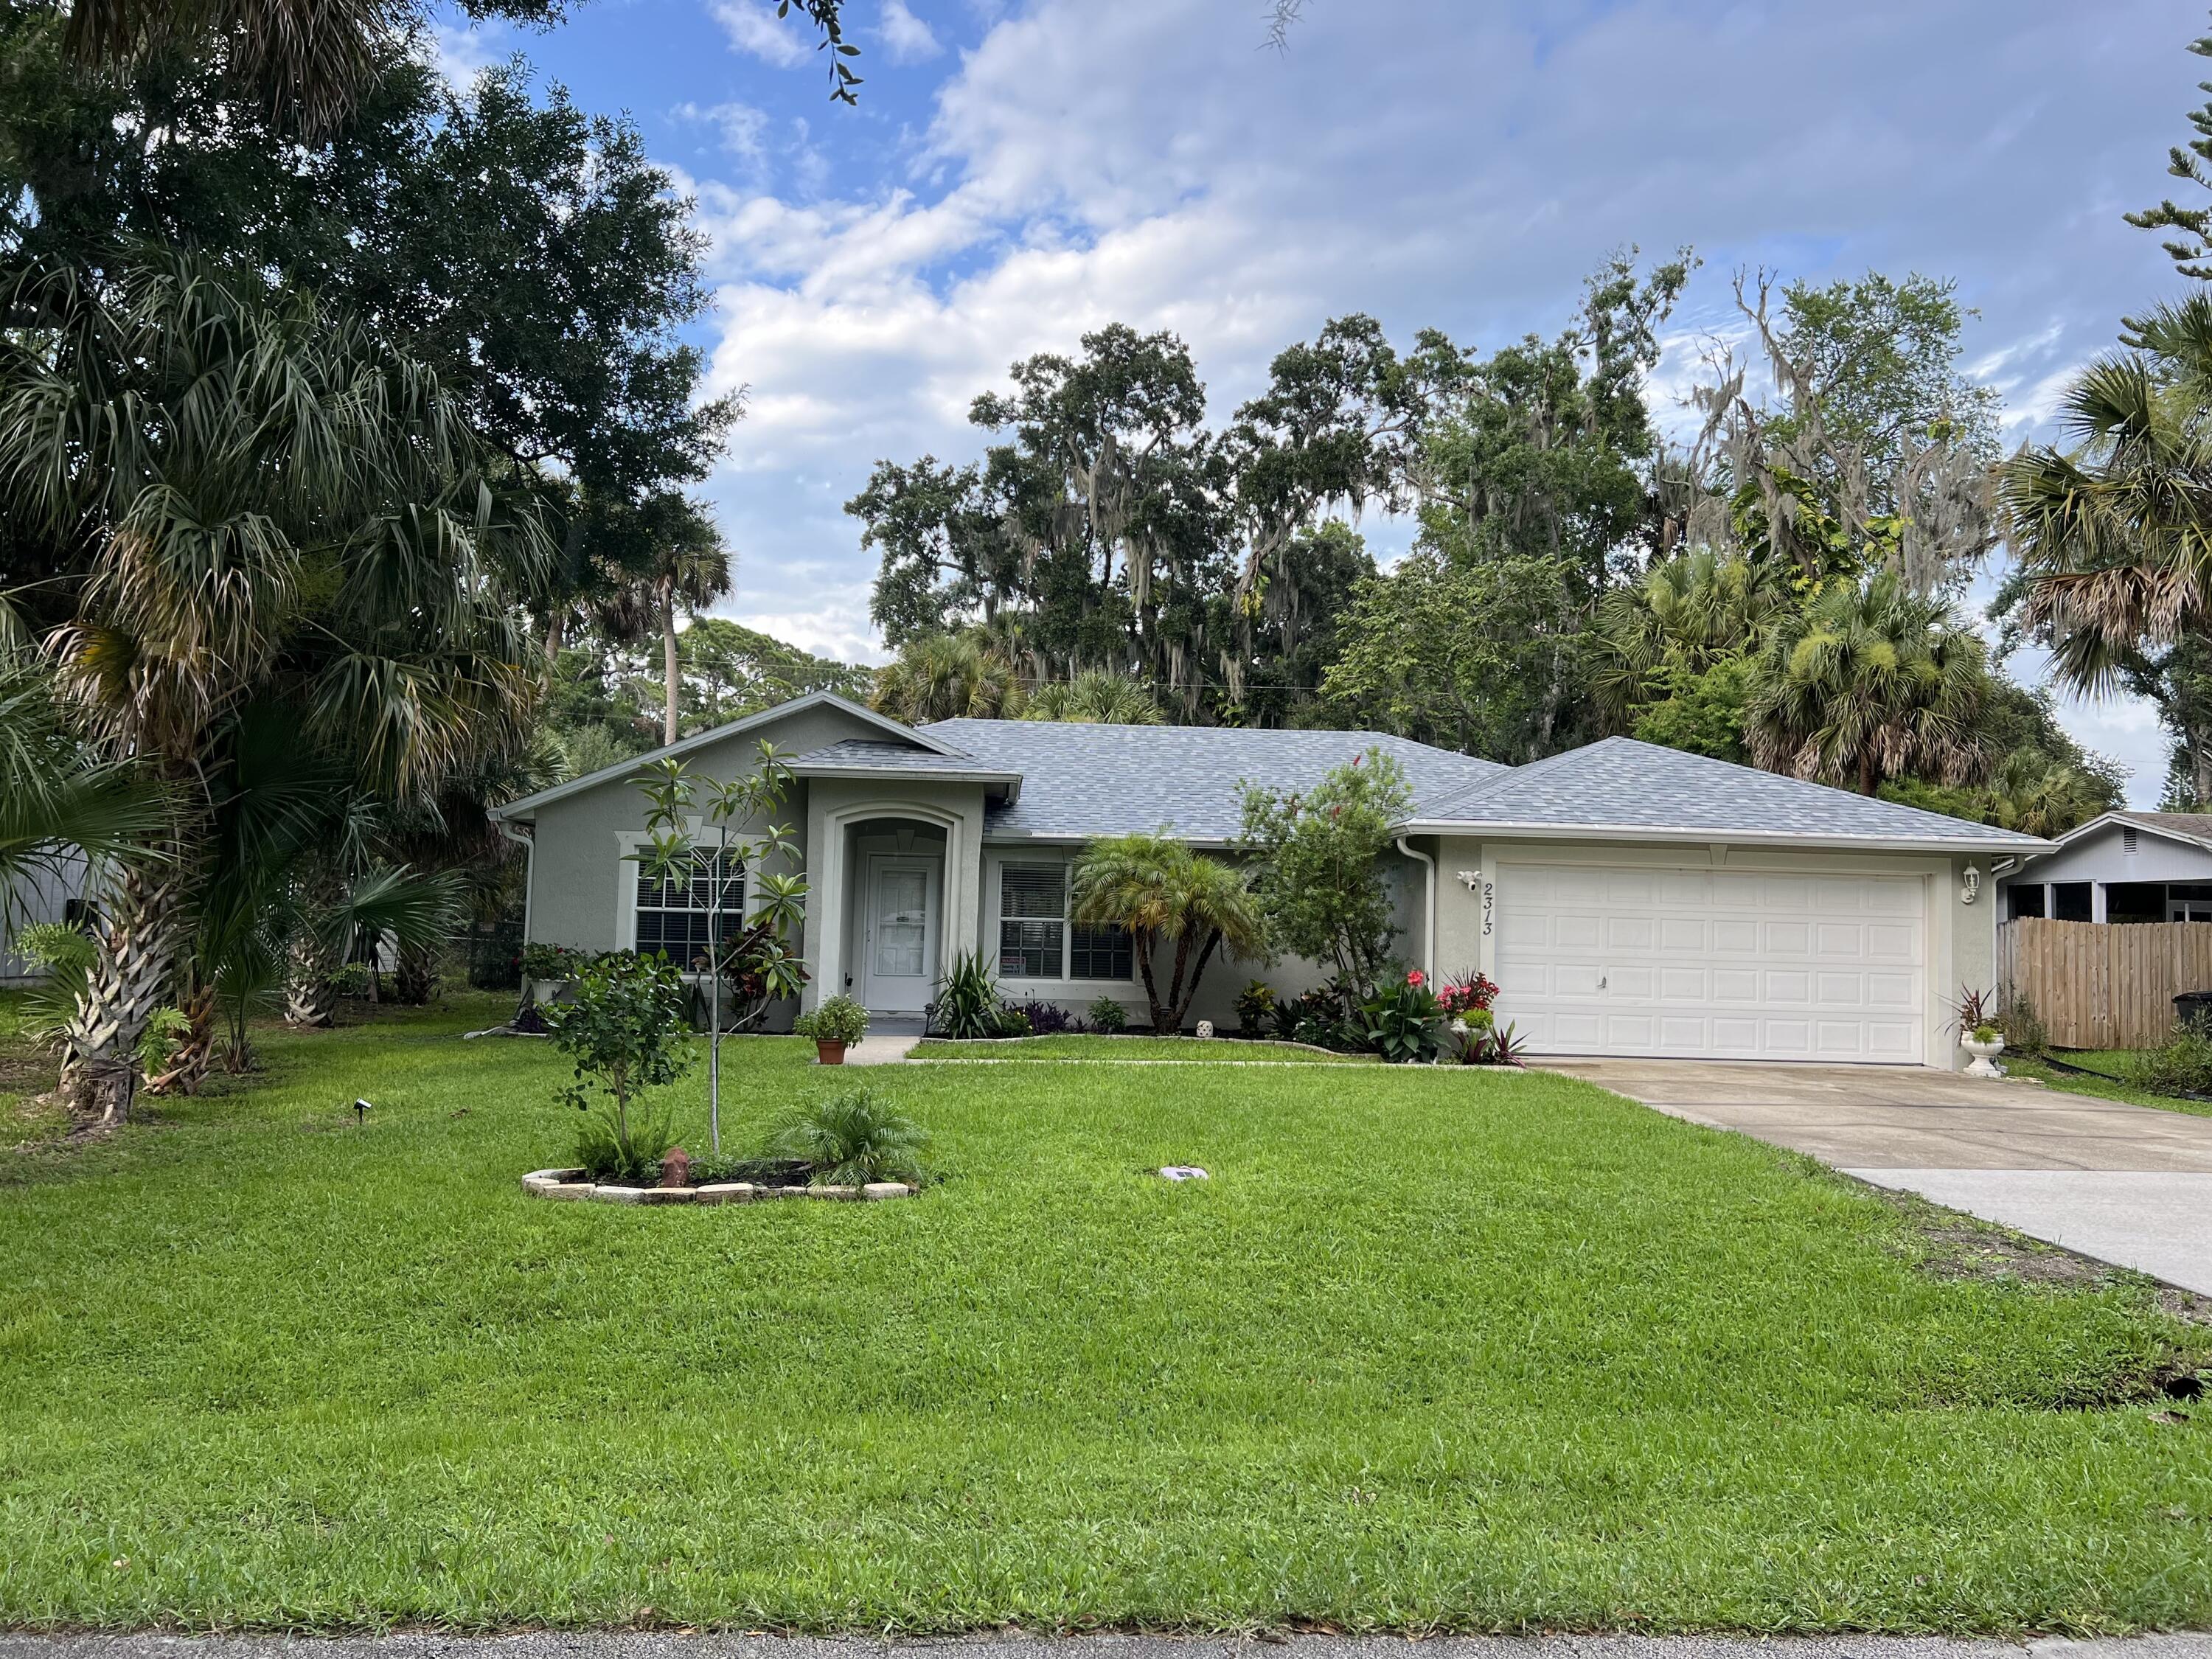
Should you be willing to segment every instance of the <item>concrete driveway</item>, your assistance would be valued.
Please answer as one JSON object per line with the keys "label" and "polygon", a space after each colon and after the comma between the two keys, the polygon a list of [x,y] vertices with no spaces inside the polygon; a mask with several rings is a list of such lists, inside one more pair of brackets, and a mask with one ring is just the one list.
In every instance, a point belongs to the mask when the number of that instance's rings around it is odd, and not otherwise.
{"label": "concrete driveway", "polygon": [[1810,1156],[1871,1183],[1917,1193],[1934,1201],[2197,1291],[2212,1296],[2212,1118],[2139,1108],[2019,1081],[1993,1082],[1918,1068],[1627,1060],[1536,1060],[1692,1122],[1739,1131]]}

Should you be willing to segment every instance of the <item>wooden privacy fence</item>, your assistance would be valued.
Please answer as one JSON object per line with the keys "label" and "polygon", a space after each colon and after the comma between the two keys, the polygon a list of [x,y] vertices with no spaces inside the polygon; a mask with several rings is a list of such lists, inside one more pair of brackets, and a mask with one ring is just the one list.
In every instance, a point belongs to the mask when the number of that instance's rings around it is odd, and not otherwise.
{"label": "wooden privacy fence", "polygon": [[2000,988],[2028,1001],[2057,1048],[2134,1048],[2154,1046],[2167,1038],[2174,1022],[2173,997],[2185,992],[2212,989],[2212,924],[2104,924],[2022,918],[1999,926],[1996,978]]}

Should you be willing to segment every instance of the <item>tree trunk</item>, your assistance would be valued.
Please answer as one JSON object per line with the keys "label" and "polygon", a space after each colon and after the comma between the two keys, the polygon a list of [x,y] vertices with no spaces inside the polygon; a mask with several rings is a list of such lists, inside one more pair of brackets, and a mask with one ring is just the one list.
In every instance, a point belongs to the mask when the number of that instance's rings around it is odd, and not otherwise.
{"label": "tree trunk", "polygon": [[1146,994],[1150,1018],[1156,1034],[1173,1035],[1177,1027],[1164,1030],[1164,1023],[1170,1012],[1163,1004],[1157,988],[1151,951],[1151,937],[1147,933],[1133,935],[1133,949],[1137,959]]}
{"label": "tree trunk", "polygon": [[549,665],[556,660],[564,644],[568,612],[564,605],[553,610],[549,617],[545,640],[546,656]]}
{"label": "tree trunk", "polygon": [[95,954],[89,977],[64,1028],[64,1095],[81,1124],[105,1127],[127,1121],[138,1082],[137,1048],[153,1016],[167,998],[182,924],[180,877],[174,865],[154,871],[135,862],[126,866],[108,902],[106,921],[95,939]]}
{"label": "tree trunk", "polygon": [[1176,1030],[1179,1032],[1188,1018],[1189,1010],[1204,973],[1222,937],[1218,929],[1210,933],[1193,967],[1188,986],[1182,990],[1180,1002],[1175,1012]]}
{"label": "tree trunk", "polygon": [[192,1095],[204,1078],[214,1059],[216,997],[212,986],[204,986],[180,1003],[189,1027],[182,1041],[157,1075],[149,1076],[145,1085],[147,1093]]}
{"label": "tree trunk", "polygon": [[673,744],[678,739],[681,678],[678,639],[676,621],[676,598],[672,579],[664,578],[661,582],[665,689],[664,743]]}
{"label": "tree trunk", "polygon": [[418,1006],[427,1005],[432,999],[436,981],[437,953],[435,946],[404,946],[398,953],[393,978],[393,1000],[402,1004]]}

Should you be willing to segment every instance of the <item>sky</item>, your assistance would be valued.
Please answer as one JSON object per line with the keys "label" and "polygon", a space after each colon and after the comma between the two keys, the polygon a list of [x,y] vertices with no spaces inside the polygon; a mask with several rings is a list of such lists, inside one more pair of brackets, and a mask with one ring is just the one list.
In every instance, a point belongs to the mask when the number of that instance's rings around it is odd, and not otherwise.
{"label": "sky", "polygon": [[[1966,368],[2002,395],[2008,443],[2040,439],[2069,373],[2113,345],[2120,316],[2179,287],[2157,239],[2120,217],[2169,193],[2164,163],[2212,66],[2184,50],[2208,26],[2205,6],[2172,0],[1309,0],[1282,50],[1267,45],[1269,0],[847,0],[860,107],[830,103],[826,64],[772,0],[580,0],[553,29],[441,25],[436,49],[451,76],[519,53],[591,110],[627,112],[695,204],[716,303],[693,333],[712,360],[710,393],[744,387],[748,410],[708,489],[739,563],[737,590],[718,611],[826,655],[881,661],[866,617],[873,561],[842,508],[880,459],[972,459],[984,445],[967,405],[1031,353],[1078,350],[1081,334],[1112,321],[1176,331],[1191,345],[1218,415],[1259,389],[1273,354],[1346,312],[1371,313],[1401,345],[1430,325],[1480,349],[1565,325],[1586,274],[1623,245],[1656,257],[1688,244],[1703,262],[1672,322],[1652,394],[1666,416],[1704,345],[1734,324],[1730,277],[1749,269],[1821,283],[1874,270],[1949,276],[1969,307]],[[2156,802],[2166,745],[2147,705],[2063,703],[2073,733],[2132,768],[2131,801]],[[1359,526],[1386,560],[1405,546],[1406,526],[1370,516]],[[2011,671],[2033,684],[2041,664],[2023,654]]]}

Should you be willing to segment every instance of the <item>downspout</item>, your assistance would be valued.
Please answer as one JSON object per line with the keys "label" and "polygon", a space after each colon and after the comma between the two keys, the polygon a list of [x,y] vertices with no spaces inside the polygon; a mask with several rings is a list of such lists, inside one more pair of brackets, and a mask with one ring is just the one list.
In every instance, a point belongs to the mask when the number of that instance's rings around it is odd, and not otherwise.
{"label": "downspout", "polygon": [[1413,848],[1406,836],[1399,836],[1395,843],[1401,854],[1422,864],[1425,871],[1424,911],[1424,973],[1431,988],[1436,985],[1437,913],[1437,867],[1434,859]]}
{"label": "downspout", "polygon": [[531,925],[534,899],[534,835],[519,834],[508,820],[499,818],[495,821],[502,837],[524,848],[526,851],[526,876],[524,933],[524,943],[532,942]]}

